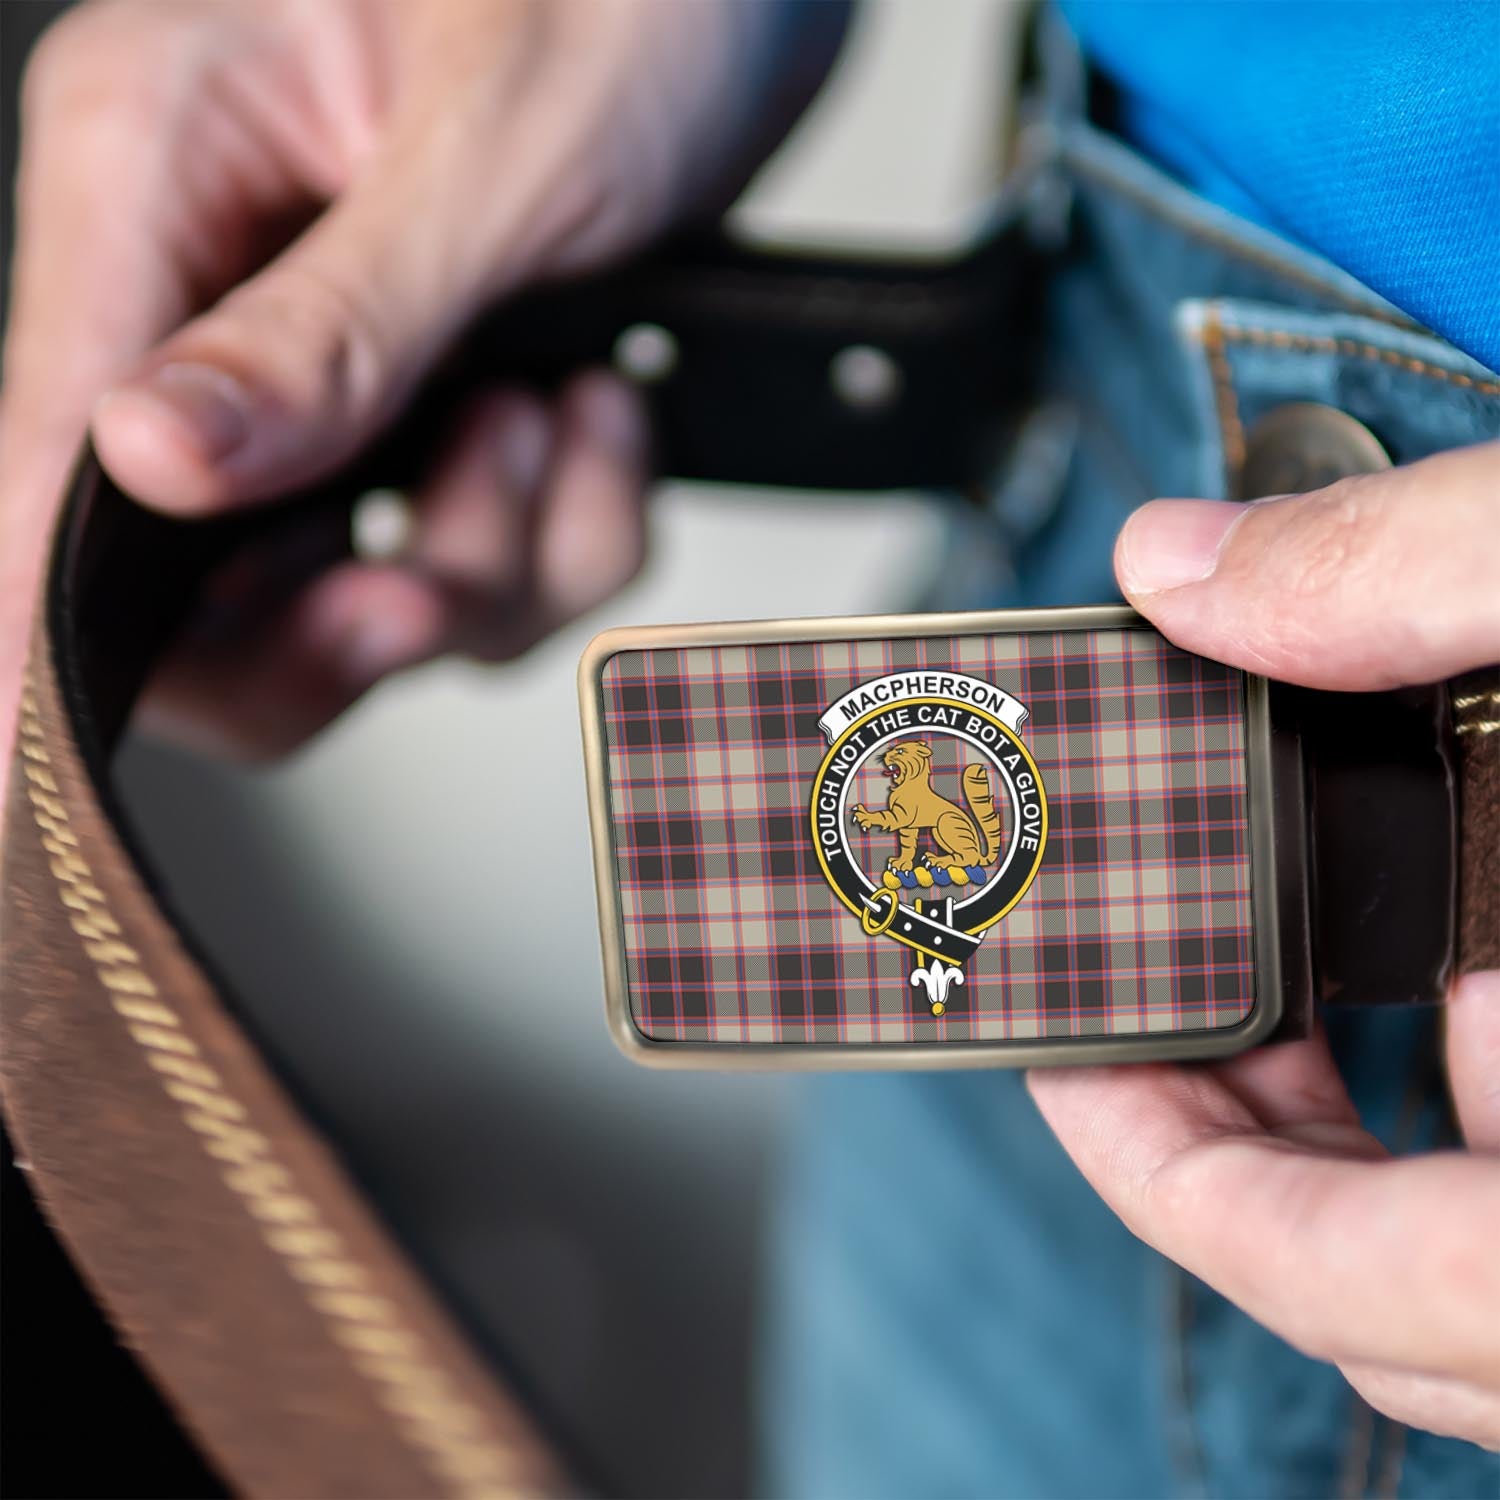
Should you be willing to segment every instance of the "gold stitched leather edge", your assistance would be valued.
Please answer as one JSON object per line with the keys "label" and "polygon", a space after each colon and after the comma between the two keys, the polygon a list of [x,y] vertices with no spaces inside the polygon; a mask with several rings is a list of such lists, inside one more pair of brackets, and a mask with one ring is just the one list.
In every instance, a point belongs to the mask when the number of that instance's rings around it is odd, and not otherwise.
{"label": "gold stitched leather edge", "polygon": [[18,728],[19,769],[41,843],[69,921],[112,1006],[207,1155],[223,1165],[222,1180],[244,1206],[267,1246],[282,1260],[294,1282],[424,1465],[448,1492],[467,1500],[514,1500],[526,1494],[514,1451],[487,1431],[484,1416],[458,1394],[390,1299],[368,1292],[369,1273],[346,1251],[337,1233],[325,1226],[316,1205],[299,1191],[291,1170],[276,1159],[270,1139],[255,1129],[247,1108],[230,1095],[173,1008],[164,1001],[94,878],[52,768],[34,677],[28,673],[23,687]]}

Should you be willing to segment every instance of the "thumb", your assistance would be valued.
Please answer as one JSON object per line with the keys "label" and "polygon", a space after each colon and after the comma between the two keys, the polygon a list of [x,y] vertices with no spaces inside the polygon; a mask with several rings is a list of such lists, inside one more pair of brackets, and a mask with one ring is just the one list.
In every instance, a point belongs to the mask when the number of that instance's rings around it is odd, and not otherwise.
{"label": "thumb", "polygon": [[1168,637],[1186,649],[1269,676],[1317,688],[1370,692],[1436,680],[1500,659],[1500,443],[1447,452],[1405,467],[1345,479],[1318,492],[1243,505],[1197,500],[1154,501],[1131,516],[1116,545],[1116,572],[1126,597]]}
{"label": "thumb", "polygon": [[502,251],[514,247],[504,212],[474,210],[473,164],[439,138],[433,150],[414,140],[371,161],[349,189],[274,261],[155,349],[96,405],[91,428],[99,456],[118,483],[142,500],[168,510],[195,513],[269,497],[335,469],[392,415],[455,334],[515,270]]}

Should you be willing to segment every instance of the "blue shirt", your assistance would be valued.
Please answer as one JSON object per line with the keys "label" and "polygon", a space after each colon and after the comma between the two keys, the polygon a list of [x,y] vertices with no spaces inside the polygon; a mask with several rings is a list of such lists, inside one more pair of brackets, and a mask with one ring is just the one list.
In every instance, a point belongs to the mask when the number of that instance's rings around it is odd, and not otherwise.
{"label": "blue shirt", "polygon": [[1500,368],[1500,5],[1482,0],[1265,0],[1062,0],[1063,10],[1091,59],[1121,89],[1126,135],[1198,192],[1320,253],[1457,346],[1492,367]]}

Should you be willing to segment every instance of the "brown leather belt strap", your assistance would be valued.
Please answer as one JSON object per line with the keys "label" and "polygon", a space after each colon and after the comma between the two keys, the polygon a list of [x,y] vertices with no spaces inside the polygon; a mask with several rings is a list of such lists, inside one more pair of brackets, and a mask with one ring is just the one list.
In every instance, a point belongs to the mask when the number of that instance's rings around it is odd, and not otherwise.
{"label": "brown leather belt strap", "polygon": [[1457,753],[1461,839],[1459,852],[1457,960],[1459,972],[1500,968],[1500,667],[1492,667],[1457,678],[1450,688]]}
{"label": "brown leather belt strap", "polygon": [[[89,697],[91,673],[125,668],[119,655],[79,642],[60,607],[79,584],[78,564],[97,553],[89,522],[111,532],[94,467],[81,473],[31,654],[5,826],[0,1011],[5,1111],[43,1207],[123,1338],[149,1367],[193,1434],[242,1493],[283,1496],[535,1495],[563,1490],[561,1471],[520,1405],[473,1353],[317,1130],[283,1088],[142,876],[110,803],[97,728],[120,721],[115,692]],[[111,560],[149,596],[153,589],[118,551]],[[129,641],[131,614],[122,614],[115,642]]]}

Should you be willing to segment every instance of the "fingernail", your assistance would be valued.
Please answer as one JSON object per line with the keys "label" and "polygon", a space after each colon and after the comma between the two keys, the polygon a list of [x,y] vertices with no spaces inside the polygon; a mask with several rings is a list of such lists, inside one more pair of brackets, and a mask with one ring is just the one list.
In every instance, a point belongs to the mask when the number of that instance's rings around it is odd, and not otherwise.
{"label": "fingernail", "polygon": [[374,615],[354,621],[344,640],[341,649],[341,668],[348,681],[359,687],[371,685],[384,676],[416,662],[423,654],[425,642],[418,638],[407,621]]}
{"label": "fingernail", "polygon": [[495,435],[496,451],[502,484],[509,493],[519,497],[529,496],[541,483],[549,455],[549,426],[546,418],[533,407],[519,407],[501,420]]}
{"label": "fingernail", "polygon": [[1120,583],[1127,595],[1143,595],[1165,591],[1205,580],[1215,571],[1225,542],[1236,521],[1244,514],[1244,507],[1229,501],[1157,500],[1134,512],[1125,525],[1117,549],[1117,569]]}
{"label": "fingernail", "polygon": [[580,421],[594,439],[602,445],[626,457],[635,457],[642,452],[646,436],[645,419],[641,399],[633,389],[612,376],[600,375],[588,380],[578,391]]}
{"label": "fingernail", "polygon": [[242,385],[226,372],[213,366],[190,363],[173,363],[162,366],[143,379],[129,383],[110,393],[108,400],[132,398],[160,408],[170,420],[184,430],[202,458],[210,462],[222,461],[243,445],[250,433],[250,398]]}

